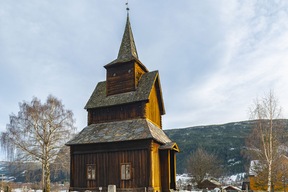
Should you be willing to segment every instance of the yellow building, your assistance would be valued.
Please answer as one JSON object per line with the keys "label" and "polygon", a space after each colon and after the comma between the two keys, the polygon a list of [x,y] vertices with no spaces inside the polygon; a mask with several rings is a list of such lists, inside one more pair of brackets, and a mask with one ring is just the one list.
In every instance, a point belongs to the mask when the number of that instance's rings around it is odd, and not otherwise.
{"label": "yellow building", "polygon": [[[274,170],[272,176],[272,191],[288,191],[288,157],[284,155],[282,155],[274,164],[272,169]],[[257,169],[261,169],[261,163],[257,160],[253,160],[255,161],[251,161],[249,173],[250,190],[257,191],[267,191],[267,171],[264,167],[262,171],[254,171]]]}

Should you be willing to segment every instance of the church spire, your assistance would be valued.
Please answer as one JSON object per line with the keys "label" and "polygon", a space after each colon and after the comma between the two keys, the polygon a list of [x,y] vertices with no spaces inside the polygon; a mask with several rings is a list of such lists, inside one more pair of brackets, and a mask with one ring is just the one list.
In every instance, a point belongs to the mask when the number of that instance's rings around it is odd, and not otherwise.
{"label": "church spire", "polygon": [[117,59],[118,60],[125,60],[138,59],[138,56],[135,44],[131,27],[129,18],[129,14],[127,11],[127,19],[124,33],[123,35],[121,44]]}
{"label": "church spire", "polygon": [[130,61],[135,60],[139,60],[135,44],[131,27],[129,17],[129,8],[127,8],[127,17],[126,24],[119,51],[117,59],[116,59],[110,63],[103,67],[106,67],[113,65],[117,63],[121,63]]}

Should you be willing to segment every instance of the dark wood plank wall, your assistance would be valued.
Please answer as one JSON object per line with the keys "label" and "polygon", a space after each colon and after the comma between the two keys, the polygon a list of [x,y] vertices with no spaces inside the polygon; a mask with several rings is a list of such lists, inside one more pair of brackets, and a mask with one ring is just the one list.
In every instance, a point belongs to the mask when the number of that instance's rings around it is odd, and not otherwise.
{"label": "dark wood plank wall", "polygon": [[170,178],[171,176],[170,183],[170,189],[176,189],[176,151],[174,151],[170,150]]}
{"label": "dark wood plank wall", "polygon": [[[73,154],[71,154],[71,186],[70,190],[95,189],[100,187],[106,187],[111,184],[115,184],[117,188],[142,188],[149,187],[150,172],[151,168],[150,161],[151,157],[150,148],[151,144],[148,143],[152,141],[144,141],[136,142],[132,142],[114,143],[114,149],[113,147],[113,143],[108,143],[108,146],[102,144],[98,145],[94,144],[93,147],[85,150],[86,145],[80,146],[72,146],[73,150]],[[121,163],[131,163],[132,169],[132,180],[121,180],[120,175],[120,169]],[[86,173],[86,168],[87,164],[96,164],[96,180],[87,180]],[[122,145],[124,147],[120,149]]]}
{"label": "dark wood plank wall", "polygon": [[108,151],[111,152],[116,151],[127,150],[132,149],[130,150],[145,149],[149,149],[151,146],[151,139],[146,139],[144,140],[126,141],[118,142],[98,143],[94,144],[90,144],[72,145],[71,148],[73,153],[71,154],[82,154],[89,153],[104,152]]}
{"label": "dark wood plank wall", "polygon": [[161,128],[162,128],[161,113],[160,115],[159,102],[157,96],[156,88],[155,85],[154,85],[151,91],[150,98],[149,96],[149,101],[146,105],[145,110],[145,116]]}
{"label": "dark wood plank wall", "polygon": [[[149,187],[148,186],[149,184],[147,171],[149,170],[147,166],[148,164],[148,150],[131,150],[133,151],[111,152],[101,152],[92,154],[78,155],[74,155],[73,158],[74,162],[77,162],[77,165],[73,166],[75,167],[74,172],[77,173],[77,178],[72,178],[75,182],[73,187],[80,188],[97,188],[101,186],[106,187],[111,184],[115,184],[117,188]],[[121,163],[131,163],[132,169],[132,180],[120,180],[120,167]],[[86,164],[96,164],[96,180],[86,180]]]}
{"label": "dark wood plank wall", "polygon": [[160,153],[161,169],[161,177],[162,191],[165,192],[169,192],[170,186],[170,168],[169,170],[170,164],[170,151],[166,150],[161,150]]}
{"label": "dark wood plank wall", "polygon": [[144,116],[144,111],[145,103],[143,102],[137,102],[133,103],[122,105],[92,109],[88,109],[88,125],[98,123],[116,121],[121,120],[125,120],[139,118],[143,118]]}
{"label": "dark wood plank wall", "polygon": [[74,147],[71,147],[70,145],[70,186],[74,186],[75,174],[78,174],[74,172],[75,168],[75,164],[74,159],[72,154],[74,153]]}
{"label": "dark wood plank wall", "polygon": [[134,62],[129,62],[127,63],[121,63],[107,68],[107,73],[106,78],[107,82],[106,87],[107,85],[107,95],[111,95],[121,93],[132,91],[134,91],[136,87],[135,85],[135,81]]}

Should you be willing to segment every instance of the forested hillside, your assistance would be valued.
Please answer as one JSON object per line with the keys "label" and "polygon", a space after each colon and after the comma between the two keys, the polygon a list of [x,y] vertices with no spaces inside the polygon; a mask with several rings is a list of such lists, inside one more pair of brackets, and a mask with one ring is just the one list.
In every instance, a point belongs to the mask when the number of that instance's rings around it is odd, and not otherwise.
{"label": "forested hillside", "polygon": [[250,132],[254,121],[245,121],[241,122],[237,122],[218,125],[199,126],[195,127],[184,128],[165,130],[165,132],[173,141],[177,142],[181,153],[177,154],[177,173],[184,173],[186,168],[186,162],[189,155],[193,152],[199,147],[204,148],[207,152],[215,154],[222,162],[226,173],[231,175],[237,173],[245,172],[245,166],[247,166],[248,161],[243,157],[242,152],[244,149],[245,143],[245,139]]}

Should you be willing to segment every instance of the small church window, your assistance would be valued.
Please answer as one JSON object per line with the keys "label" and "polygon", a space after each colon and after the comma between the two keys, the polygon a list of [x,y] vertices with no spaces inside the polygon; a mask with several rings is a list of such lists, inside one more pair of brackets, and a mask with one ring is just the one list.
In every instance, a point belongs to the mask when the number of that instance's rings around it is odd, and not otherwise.
{"label": "small church window", "polygon": [[130,180],[131,178],[131,164],[129,163],[124,163],[122,164],[121,165],[121,180]]}
{"label": "small church window", "polygon": [[96,179],[96,175],[95,177],[96,173],[96,166],[94,165],[87,165],[87,179],[90,180]]}

